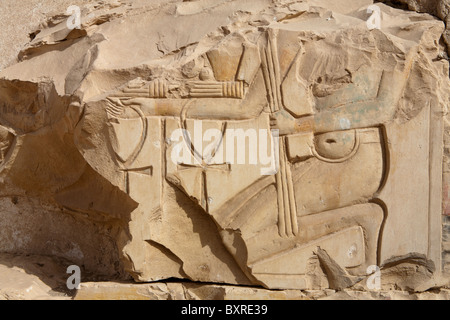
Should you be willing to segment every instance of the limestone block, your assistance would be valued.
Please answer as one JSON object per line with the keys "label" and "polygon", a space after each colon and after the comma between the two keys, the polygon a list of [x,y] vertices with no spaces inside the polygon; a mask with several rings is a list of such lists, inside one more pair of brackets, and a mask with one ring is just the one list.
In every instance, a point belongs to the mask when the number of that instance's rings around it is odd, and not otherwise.
{"label": "limestone block", "polygon": [[[342,290],[354,287],[367,278],[370,266],[384,267],[385,285],[410,290],[435,285],[442,270],[442,184],[444,117],[449,102],[449,64],[441,55],[444,23],[428,15],[376,4],[382,17],[380,28],[367,28],[369,0],[248,1],[201,0],[195,1],[124,1],[85,7],[83,23],[75,30],[68,29],[66,15],[48,22],[21,51],[18,62],[0,72],[0,252],[28,253],[61,257],[81,266],[95,279],[124,280],[153,284],[112,284],[87,285],[77,294],[79,299],[148,299],[275,298],[311,298],[305,294],[292,295],[290,290]],[[162,282],[168,279],[211,284],[207,286]],[[356,293],[348,291],[343,297],[358,297]],[[226,285],[260,287],[237,289]],[[408,276],[416,266],[417,278]]]}

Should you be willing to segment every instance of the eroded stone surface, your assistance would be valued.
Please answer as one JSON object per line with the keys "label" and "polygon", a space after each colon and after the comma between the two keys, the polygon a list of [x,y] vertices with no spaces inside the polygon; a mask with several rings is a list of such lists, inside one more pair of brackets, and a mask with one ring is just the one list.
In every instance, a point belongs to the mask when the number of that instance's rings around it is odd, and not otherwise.
{"label": "eroded stone surface", "polygon": [[[401,0],[397,3],[403,4],[407,8],[414,11],[428,13],[438,17],[445,23],[446,27],[441,39],[447,45],[447,53],[442,51],[437,59],[444,59],[448,60],[450,55],[450,1],[446,0]],[[450,137],[450,128],[448,116],[448,109],[444,109],[446,116],[445,121],[444,144],[445,149],[444,150],[443,191],[443,204],[444,222],[442,231],[443,235],[443,269],[448,273],[450,263],[450,259],[446,247],[447,240],[450,235],[446,222],[450,213],[450,196],[449,192],[450,188],[450,177],[449,173],[450,153],[449,145]],[[395,6],[391,1],[382,1],[384,2]]]}
{"label": "eroded stone surface", "polygon": [[[274,289],[344,289],[367,277],[368,267],[396,262],[396,269],[385,274],[389,284],[413,291],[438,284],[442,269],[441,249],[442,179],[444,117],[449,97],[448,61],[439,57],[444,47],[439,41],[446,28],[443,22],[428,15],[396,9],[377,3],[384,20],[380,30],[367,28],[369,1],[237,1],[205,0],[184,2],[124,1],[87,8],[80,29],[68,29],[64,16],[47,23],[19,55],[20,62],[0,72],[0,200],[1,214],[0,251],[34,253],[65,258],[103,279],[132,279],[141,283],[174,278],[233,285],[250,285]],[[93,294],[167,299],[173,295],[183,297],[180,287],[170,291],[161,283],[141,288],[104,286]],[[243,157],[231,146],[237,138],[230,131],[248,134],[238,142],[247,156]],[[279,146],[269,137],[272,129],[280,130]],[[278,155],[263,163],[257,160],[272,150]],[[276,171],[269,172],[271,160],[280,160]],[[417,273],[409,279],[410,267]],[[175,161],[173,155],[184,155]]]}
{"label": "eroded stone surface", "polygon": [[199,300],[231,300],[235,301],[256,300],[445,300],[450,299],[450,293],[449,289],[439,289],[418,293],[412,293],[407,291],[395,290],[366,291],[351,289],[347,289],[342,291],[326,290],[309,290],[305,291],[293,290],[276,291],[264,289],[248,288],[229,286],[173,283],[141,284],[99,283],[83,283],[74,300],[186,300],[190,301]]}
{"label": "eroded stone surface", "polygon": [[25,255],[0,254],[0,300],[67,300],[72,299],[66,286],[66,269],[67,261],[50,257],[41,256]]}

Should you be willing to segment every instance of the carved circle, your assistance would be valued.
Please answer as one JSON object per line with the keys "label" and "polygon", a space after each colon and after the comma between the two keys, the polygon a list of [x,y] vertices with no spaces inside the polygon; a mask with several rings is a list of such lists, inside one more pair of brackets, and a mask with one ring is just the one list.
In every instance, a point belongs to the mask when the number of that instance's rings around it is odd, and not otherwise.
{"label": "carved circle", "polygon": [[350,130],[348,131],[332,132],[319,135],[315,137],[314,149],[313,150],[314,156],[323,161],[328,162],[334,163],[338,163],[346,161],[355,155],[358,149],[360,144],[360,140],[358,132],[355,130]]}

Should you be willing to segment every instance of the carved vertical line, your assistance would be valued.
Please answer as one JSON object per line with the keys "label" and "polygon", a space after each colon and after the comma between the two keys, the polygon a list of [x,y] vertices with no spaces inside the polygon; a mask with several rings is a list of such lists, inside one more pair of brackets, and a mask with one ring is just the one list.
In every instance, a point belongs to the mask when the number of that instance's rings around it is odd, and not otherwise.
{"label": "carved vertical line", "polygon": [[151,97],[155,97],[155,83],[153,82],[151,82],[149,86],[150,96]]}
{"label": "carved vertical line", "polygon": [[[295,193],[293,185],[292,175],[287,158],[286,149],[286,141],[284,137],[280,147],[280,158],[284,198],[285,209],[286,232],[288,236],[293,236],[298,234],[297,212],[296,208]],[[268,42],[268,55],[269,59],[268,64],[273,87],[272,88],[277,111],[284,107],[283,106],[281,96],[281,73],[278,60],[276,34],[274,30],[271,29],[267,32],[269,33]]]}
{"label": "carved vertical line", "polygon": [[168,85],[165,81],[164,83],[164,97],[165,99],[168,95]]}
{"label": "carved vertical line", "polygon": [[381,140],[383,160],[383,172],[382,179],[380,183],[380,187],[374,196],[374,199],[371,200],[370,203],[374,203],[378,205],[383,209],[384,216],[379,230],[377,244],[377,265],[381,267],[382,261],[381,262],[382,255],[382,249],[384,233],[385,227],[389,212],[388,208],[385,202],[378,198],[379,194],[383,191],[389,179],[391,170],[391,154],[389,146],[387,129],[385,125],[382,125],[379,129]]}
{"label": "carved vertical line", "polygon": [[[278,206],[278,221],[279,233],[281,237],[286,238],[290,234],[286,231],[291,228],[287,224],[289,223],[290,217],[286,215],[286,210],[289,210],[289,204],[286,192],[285,179],[286,181],[285,174],[283,147],[283,143],[281,140],[278,152],[280,167],[276,175],[277,198]],[[272,114],[280,110],[275,95],[275,86],[276,86],[270,50],[269,40],[267,39],[265,48],[261,48],[262,58],[262,66],[271,110]]]}
{"label": "carved vertical line", "polygon": [[288,179],[286,170],[287,162],[282,160],[286,158],[285,145],[284,137],[280,144],[280,168],[282,184],[284,208],[285,225],[286,229],[286,235],[289,237],[293,236],[292,231],[292,226],[290,204],[290,197],[288,187]]}
{"label": "carved vertical line", "polygon": [[276,78],[274,69],[273,64],[273,60],[272,53],[270,47],[270,41],[266,49],[267,55],[266,54],[267,59],[267,63],[269,72],[269,76],[271,84],[271,93],[273,97],[274,108],[274,112],[276,112],[280,110],[280,106],[278,103],[276,84]]}
{"label": "carved vertical line", "polygon": [[383,212],[383,219],[379,229],[378,234],[376,252],[376,257],[377,265],[380,266],[382,265],[381,256],[382,252],[383,238],[385,228],[389,213],[388,208],[385,202],[378,198],[375,198],[368,202],[376,204],[382,208]]}
{"label": "carved vertical line", "polygon": [[287,237],[286,230],[286,223],[285,216],[284,203],[282,178],[281,171],[279,171],[276,175],[277,200],[278,204],[278,219],[279,233],[281,237]]}
{"label": "carved vertical line", "polygon": [[155,81],[155,94],[156,98],[159,98],[161,94],[161,90],[160,89],[161,83],[159,79]]}
{"label": "carved vertical line", "polygon": [[439,274],[442,272],[442,233],[443,229],[442,222],[442,214],[443,208],[442,204],[443,194],[443,177],[442,173],[443,163],[443,154],[444,150],[441,143],[444,141],[444,121],[442,115],[442,107],[438,104],[432,104],[430,100],[428,104],[429,112],[429,176],[428,231],[428,259],[434,261],[436,268],[436,273]]}
{"label": "carved vertical line", "polygon": [[[279,224],[279,232],[281,237],[291,237],[298,234],[297,213],[292,177],[287,159],[286,150],[286,142],[284,138],[280,141],[279,156],[280,169],[276,176],[277,185],[277,189]],[[282,109],[281,94],[281,84],[280,71],[277,59],[276,49],[274,45],[274,34],[269,32],[266,47],[261,50],[263,55],[262,64],[272,114]]]}
{"label": "carved vertical line", "polygon": [[160,138],[161,142],[161,150],[160,154],[161,160],[161,170],[160,168],[161,174],[161,182],[160,190],[161,188],[160,199],[160,206],[162,209],[164,200],[165,192],[165,187],[164,187],[167,175],[167,163],[166,158],[167,154],[166,139],[166,121],[163,117],[160,122],[161,128]]}
{"label": "carved vertical line", "polygon": [[125,189],[128,195],[130,194],[129,176],[129,172],[128,171],[124,171],[125,185]]}
{"label": "carved vertical line", "polygon": [[267,90],[267,96],[269,100],[269,104],[270,106],[271,112],[275,112],[275,110],[272,93],[270,81],[270,75],[268,69],[267,60],[267,56],[264,48],[261,48],[260,51],[262,56],[261,58],[262,64],[262,68],[264,76],[265,85]]}
{"label": "carved vertical line", "polygon": [[227,93],[226,88],[226,82],[223,82],[222,85],[222,93],[223,97],[226,97],[226,91]]}
{"label": "carved vertical line", "polygon": [[280,109],[282,107],[281,88],[281,73],[279,63],[278,53],[277,46],[277,35],[275,30],[271,29],[269,29],[269,42],[270,50],[272,57],[272,63],[274,70],[274,76],[275,84],[276,84],[274,89],[277,101]]}
{"label": "carved vertical line", "polygon": [[297,213],[295,196],[295,192],[293,183],[293,179],[291,169],[291,168],[288,161],[286,164],[286,172],[288,188],[289,197],[290,205],[290,216],[292,227],[292,232],[294,236],[298,235],[299,230],[298,228]]}
{"label": "carved vertical line", "polygon": [[207,173],[205,169],[203,169],[202,172],[202,183],[204,192],[203,193],[202,197],[204,197],[205,198],[201,200],[202,207],[203,205],[203,200],[204,202],[205,209],[207,213],[210,213],[209,203],[208,199],[209,200],[207,180]]}

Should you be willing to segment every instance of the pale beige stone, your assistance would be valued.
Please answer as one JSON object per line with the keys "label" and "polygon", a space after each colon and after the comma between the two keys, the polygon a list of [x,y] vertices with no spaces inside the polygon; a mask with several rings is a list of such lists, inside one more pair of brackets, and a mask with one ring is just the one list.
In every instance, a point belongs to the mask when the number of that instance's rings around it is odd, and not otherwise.
{"label": "pale beige stone", "polygon": [[373,300],[448,300],[450,296],[450,291],[447,289],[437,289],[425,292],[412,293],[407,291],[397,290],[364,291],[351,289],[347,289],[342,291],[326,290],[309,290],[303,291],[293,290],[277,291],[264,289],[204,284],[205,285],[176,283],[142,284],[106,283],[98,282],[96,283],[83,283],[74,298],[76,300],[175,300],[183,301],[186,300],[190,301],[197,300],[232,300],[230,301],[262,300]]}
{"label": "pale beige stone", "polygon": [[[84,266],[87,272],[112,280],[120,279],[146,283],[174,278],[216,284],[207,286],[157,283],[141,285],[108,283],[86,284],[78,294],[78,299],[244,299],[251,297],[270,299],[309,298],[302,293],[296,296],[291,290],[359,288],[366,291],[367,268],[378,265],[382,270],[382,287],[413,291],[424,291],[440,283],[442,260],[442,173],[444,118],[449,99],[448,60],[438,58],[443,48],[439,43],[445,24],[428,15],[394,9],[378,3],[382,18],[381,29],[369,30],[367,8],[373,1],[344,1],[315,0],[299,2],[259,0],[251,1],[202,0],[198,1],[124,1],[89,7],[80,29],[68,30],[64,15],[46,23],[19,55],[19,62],[0,72],[0,226],[0,251],[54,255]],[[328,298],[385,298],[393,296],[327,291]],[[280,141],[272,139],[271,130],[278,130]],[[226,285],[241,285],[259,287],[238,289]],[[262,154],[270,161],[261,164]],[[174,162],[174,154],[184,156]]]}
{"label": "pale beige stone", "polygon": [[70,292],[65,287],[65,265],[66,261],[59,259],[42,256],[24,255],[14,255],[1,253],[0,256],[0,300],[68,300],[72,297],[66,294]]}

